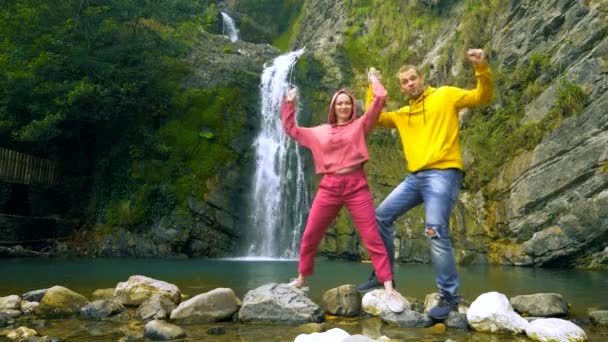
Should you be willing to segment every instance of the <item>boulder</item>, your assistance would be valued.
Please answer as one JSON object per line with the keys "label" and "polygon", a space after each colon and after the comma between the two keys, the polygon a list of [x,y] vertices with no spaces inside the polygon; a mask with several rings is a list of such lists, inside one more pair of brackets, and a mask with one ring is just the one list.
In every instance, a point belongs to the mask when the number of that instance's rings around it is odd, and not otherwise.
{"label": "boulder", "polygon": [[[362,299],[362,309],[367,313],[373,316],[379,316],[384,313],[392,313],[383,299],[385,293],[385,289],[376,289],[378,290],[373,290],[365,294]],[[405,303],[405,309],[407,310],[411,308],[410,303],[406,299],[402,297]]]}
{"label": "boulder", "polygon": [[535,317],[542,317],[563,316],[568,314],[568,305],[562,295],[554,293],[539,293],[537,294],[516,296],[511,298],[510,302],[514,310],[522,314]]}
{"label": "boulder", "polygon": [[91,295],[91,301],[104,300],[108,299],[112,299],[114,298],[115,288],[107,288],[103,289],[98,289],[94,291]]}
{"label": "boulder", "polygon": [[9,310],[20,310],[20,308],[21,298],[17,295],[12,295],[4,297],[0,297],[0,311]]}
{"label": "boulder", "polygon": [[283,284],[269,283],[250,291],[246,294],[241,308],[238,315],[239,320],[243,322],[248,322],[278,324],[290,324],[294,325],[315,322],[321,322],[324,318],[324,313],[322,309],[308,298],[303,291],[294,287]]}
{"label": "boulder", "polygon": [[355,285],[344,285],[339,287],[331,289],[325,292],[322,298],[323,309],[328,313],[332,315],[349,317],[358,316],[361,311],[361,296],[357,291]]}
{"label": "boulder", "polygon": [[515,312],[512,308],[506,296],[497,292],[489,292],[481,295],[472,303],[467,312],[467,319],[470,325],[474,330],[482,332],[498,333],[517,334],[523,333],[530,323]]}
{"label": "boulder", "polygon": [[33,302],[40,302],[46,293],[48,289],[38,289],[40,290],[36,290],[28,292],[22,295],[22,300],[25,300]]}
{"label": "boulder", "polygon": [[88,301],[84,296],[61,286],[54,286],[49,288],[39,304],[34,311],[36,315],[52,317],[61,317],[75,315],[79,313],[82,307],[86,305]]}
{"label": "boulder", "polygon": [[467,319],[467,315],[464,313],[457,312],[453,311],[455,312],[450,312],[447,318],[446,320],[445,318],[444,324],[450,329],[464,330],[468,330],[469,328],[468,320]]}
{"label": "boulder", "polygon": [[169,283],[144,276],[138,275],[130,276],[127,281],[118,283],[113,297],[125,305],[130,306],[138,306],[155,294],[164,295],[176,304],[180,303],[181,297],[181,292],[177,286]]}
{"label": "boulder", "polygon": [[185,337],[186,335],[182,328],[176,325],[160,320],[152,320],[145,325],[144,330],[144,336],[152,340],[173,340]]}
{"label": "boulder", "polygon": [[135,317],[146,322],[156,319],[160,319],[161,320],[170,317],[172,311],[176,309],[177,305],[165,296],[161,295],[155,294],[147,300],[140,305],[135,314]]}
{"label": "boulder", "polygon": [[589,316],[591,323],[595,325],[604,326],[608,327],[608,310],[595,310],[589,312]]}
{"label": "boulder", "polygon": [[171,312],[171,319],[179,323],[184,324],[204,323],[221,321],[230,318],[238,309],[237,299],[232,289],[226,288],[218,288],[206,293],[200,294],[180,304],[176,309]]}
{"label": "boulder", "polygon": [[0,316],[2,316],[10,318],[14,318],[19,316],[23,313],[19,310],[10,309],[7,309],[0,311]]}
{"label": "boulder", "polygon": [[21,307],[21,312],[26,315],[33,314],[36,308],[37,308],[40,303],[38,302],[32,302],[24,300],[22,300],[20,305]]}
{"label": "boulder", "polygon": [[116,300],[111,299],[109,300],[100,300],[89,303],[83,307],[80,311],[81,315],[86,318],[90,319],[99,320],[129,320],[129,315],[124,306],[120,302]]}
{"label": "boulder", "polygon": [[387,323],[397,325],[401,327],[428,327],[433,325],[433,321],[428,315],[424,314],[408,309],[407,309],[399,313],[395,313],[389,310],[381,312],[380,316],[379,316],[381,320]]}
{"label": "boulder", "polygon": [[311,334],[300,334],[295,338],[294,342],[331,342],[342,341],[351,336],[347,332],[341,329],[337,328],[332,329],[325,332],[321,333],[316,332]]}
{"label": "boulder", "polygon": [[586,333],[579,327],[573,323],[566,320],[555,318],[536,319],[528,325],[525,330],[528,337],[536,341],[556,341],[579,342],[587,341]]}

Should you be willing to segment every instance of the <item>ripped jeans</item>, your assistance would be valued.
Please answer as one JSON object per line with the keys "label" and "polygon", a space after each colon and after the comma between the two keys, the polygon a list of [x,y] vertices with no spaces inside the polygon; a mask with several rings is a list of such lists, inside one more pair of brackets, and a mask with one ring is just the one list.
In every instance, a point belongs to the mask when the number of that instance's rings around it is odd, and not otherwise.
{"label": "ripped jeans", "polygon": [[393,239],[395,231],[394,221],[409,210],[423,203],[425,212],[425,234],[429,240],[431,255],[436,274],[436,284],[441,294],[445,296],[457,296],[459,283],[449,230],[450,215],[460,191],[462,179],[462,172],[457,169],[430,169],[409,174],[388,196],[376,209],[376,216],[382,239],[387,250],[392,270],[394,263],[394,244]]}

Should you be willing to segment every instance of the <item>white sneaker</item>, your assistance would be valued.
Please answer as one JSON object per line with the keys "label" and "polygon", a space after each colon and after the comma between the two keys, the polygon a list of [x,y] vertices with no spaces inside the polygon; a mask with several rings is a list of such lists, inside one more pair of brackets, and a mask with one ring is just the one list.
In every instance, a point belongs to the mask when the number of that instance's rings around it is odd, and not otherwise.
{"label": "white sneaker", "polygon": [[385,303],[392,312],[399,313],[404,311],[405,309],[405,303],[404,301],[399,294],[395,291],[394,291],[390,293],[384,293],[386,294],[382,297]]}

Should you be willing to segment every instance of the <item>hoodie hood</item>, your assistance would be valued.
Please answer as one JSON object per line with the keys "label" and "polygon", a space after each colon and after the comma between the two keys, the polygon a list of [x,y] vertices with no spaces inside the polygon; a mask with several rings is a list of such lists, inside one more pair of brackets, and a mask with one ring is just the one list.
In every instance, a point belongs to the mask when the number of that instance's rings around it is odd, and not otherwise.
{"label": "hoodie hood", "polygon": [[337,117],[335,109],[335,104],[337,97],[341,94],[345,94],[350,97],[352,105],[351,110],[351,114],[349,120],[346,122],[349,123],[355,120],[357,116],[356,109],[356,104],[354,96],[349,92],[345,89],[341,89],[333,95],[330,105],[328,115],[328,123],[332,125],[337,124]]}

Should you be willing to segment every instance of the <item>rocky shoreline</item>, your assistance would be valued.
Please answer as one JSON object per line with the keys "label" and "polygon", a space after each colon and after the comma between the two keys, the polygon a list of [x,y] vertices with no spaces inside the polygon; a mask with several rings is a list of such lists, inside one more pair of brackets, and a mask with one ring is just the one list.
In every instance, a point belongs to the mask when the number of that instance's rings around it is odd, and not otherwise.
{"label": "rocky shoreline", "polygon": [[[423,301],[406,296],[406,310],[398,314],[391,312],[381,298],[384,290],[374,290],[362,296],[356,290],[354,285],[345,285],[326,291],[319,306],[308,297],[308,288],[298,289],[285,284],[269,283],[250,290],[241,301],[230,288],[219,288],[190,297],[183,295],[178,286],[159,280],[136,274],[113,288],[95,290],[89,298],[64,287],[60,286],[0,297],[0,341],[3,337],[15,341],[64,341],[60,336],[39,336],[36,327],[43,320],[56,320],[77,319],[87,321],[134,323],[135,328],[125,330],[118,341],[170,340],[189,339],[184,327],[222,322],[291,327],[297,326],[301,333],[294,338],[296,342],[320,341],[399,341],[381,333],[382,327],[430,329],[439,334],[451,331],[519,336],[538,341],[588,341],[586,327],[607,332],[601,336],[608,336],[608,310],[588,310],[588,317],[570,317],[568,304],[561,294],[543,293],[520,295],[510,298],[498,292],[483,293],[470,303],[465,301],[443,322],[433,320],[425,313],[437,303],[437,293],[428,294]],[[373,329],[362,329],[361,333],[352,335],[338,327],[329,328],[324,322],[337,317],[362,320],[374,318],[381,322]],[[207,334],[221,336],[226,332],[224,326],[208,327]]]}

